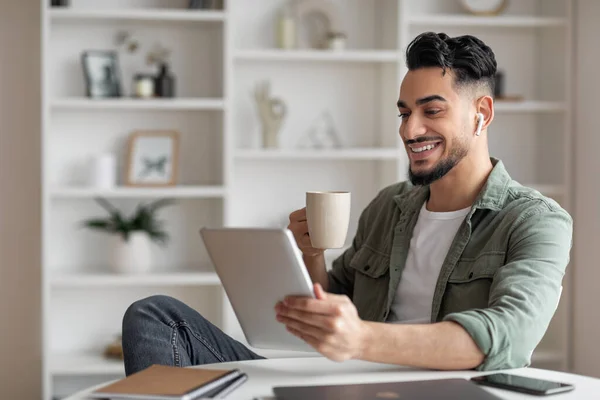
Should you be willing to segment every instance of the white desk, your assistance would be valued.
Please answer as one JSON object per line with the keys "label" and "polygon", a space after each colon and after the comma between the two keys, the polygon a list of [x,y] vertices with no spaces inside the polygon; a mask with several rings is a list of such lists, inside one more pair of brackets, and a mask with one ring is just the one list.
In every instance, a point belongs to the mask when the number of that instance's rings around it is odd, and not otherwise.
{"label": "white desk", "polygon": [[[370,363],[359,361],[349,361],[342,363],[337,363],[321,357],[274,359],[238,362],[204,365],[199,368],[208,368],[223,369],[238,368],[248,374],[249,378],[244,384],[228,396],[229,399],[250,400],[256,398],[273,396],[272,387],[286,385],[311,385],[344,384],[453,378],[466,378],[483,374],[472,371],[459,371],[445,372],[413,369],[383,364]],[[531,377],[573,383],[577,388],[573,391],[548,397],[553,400],[572,399],[589,399],[600,398],[600,379],[552,371],[529,368],[510,370],[510,373]],[[508,400],[516,399],[531,400],[536,397],[509,391],[485,388],[499,397]],[[67,400],[83,400],[93,388],[68,398]]]}

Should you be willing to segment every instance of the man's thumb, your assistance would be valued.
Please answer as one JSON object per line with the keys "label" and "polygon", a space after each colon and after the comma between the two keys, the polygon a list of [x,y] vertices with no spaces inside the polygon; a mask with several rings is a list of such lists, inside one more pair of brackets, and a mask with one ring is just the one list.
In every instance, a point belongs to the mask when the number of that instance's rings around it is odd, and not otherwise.
{"label": "man's thumb", "polygon": [[314,292],[317,299],[322,300],[326,299],[327,298],[327,294],[326,293],[323,289],[321,285],[319,283],[315,283],[317,284],[314,284]]}

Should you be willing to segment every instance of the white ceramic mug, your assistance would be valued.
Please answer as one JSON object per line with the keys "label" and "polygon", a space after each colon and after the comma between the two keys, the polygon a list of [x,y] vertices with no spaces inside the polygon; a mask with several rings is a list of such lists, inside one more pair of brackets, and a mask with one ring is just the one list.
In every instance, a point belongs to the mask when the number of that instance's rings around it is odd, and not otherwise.
{"label": "white ceramic mug", "polygon": [[351,196],[350,192],[306,192],[306,210],[309,234],[313,248],[322,249],[331,249],[344,247],[348,230],[350,216],[351,200]]}

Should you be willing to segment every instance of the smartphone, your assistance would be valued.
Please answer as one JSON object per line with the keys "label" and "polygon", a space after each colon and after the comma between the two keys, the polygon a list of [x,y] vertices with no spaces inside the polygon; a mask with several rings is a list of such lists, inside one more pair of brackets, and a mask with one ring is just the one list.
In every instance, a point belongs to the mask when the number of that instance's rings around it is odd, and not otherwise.
{"label": "smartphone", "polygon": [[570,391],[574,389],[574,385],[566,383],[557,382],[539,379],[520,376],[503,373],[495,373],[471,378],[471,381],[482,385],[509,390],[540,396],[548,395]]}

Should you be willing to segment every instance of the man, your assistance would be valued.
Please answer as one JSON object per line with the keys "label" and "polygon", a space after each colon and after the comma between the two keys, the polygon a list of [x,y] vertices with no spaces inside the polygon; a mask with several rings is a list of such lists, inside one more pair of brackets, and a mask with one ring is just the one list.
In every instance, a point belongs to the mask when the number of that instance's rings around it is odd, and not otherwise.
{"label": "man", "polygon": [[[358,359],[436,369],[470,369],[487,370],[527,366],[555,311],[571,247],[572,219],[557,203],[511,180],[501,161],[489,157],[487,129],[494,117],[493,95],[496,66],[494,52],[480,40],[471,36],[451,38],[444,34],[425,33],[417,37],[406,50],[408,71],[401,85],[398,104],[401,120],[400,135],[410,159],[409,180],[383,189],[362,212],[352,246],[326,272],[323,251],[311,248],[304,209],[291,213],[289,228],[294,234],[315,287],[316,299],[291,297],[274,307],[278,319],[286,328],[332,360]],[[183,366],[213,362],[261,358],[220,331],[190,308],[169,297],[152,297],[133,304],[126,313],[123,326],[125,362],[128,374],[156,363]]]}

